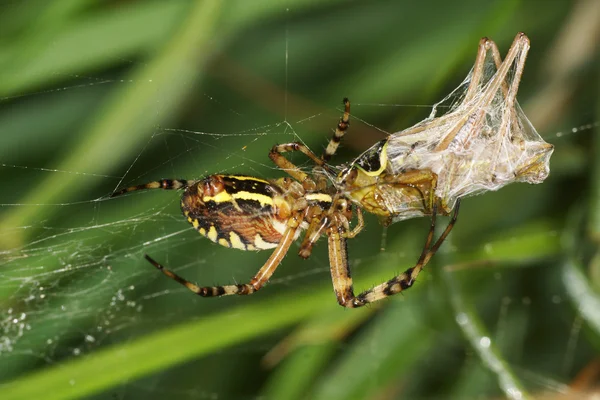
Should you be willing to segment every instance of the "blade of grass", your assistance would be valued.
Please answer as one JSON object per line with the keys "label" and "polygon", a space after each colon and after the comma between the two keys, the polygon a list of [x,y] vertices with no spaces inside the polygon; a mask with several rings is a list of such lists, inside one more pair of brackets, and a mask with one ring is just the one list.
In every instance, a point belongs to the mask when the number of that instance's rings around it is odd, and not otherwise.
{"label": "blade of grass", "polygon": [[[590,183],[591,187],[589,210],[590,210],[589,228],[591,239],[596,245],[596,253],[593,257],[590,263],[590,276],[593,286],[596,290],[600,290],[600,157],[593,157]],[[592,140],[592,154],[600,154],[600,135],[596,134]],[[600,101],[597,101],[597,115],[600,120]]]}
{"label": "blade of grass", "polygon": [[597,343],[600,343],[600,296],[592,288],[589,280],[583,272],[583,267],[578,261],[570,257],[563,263],[563,280],[568,294],[580,316],[584,319],[597,337]]}
{"label": "blade of grass", "polygon": [[[92,69],[99,69],[153,50],[167,38],[180,19],[188,6],[185,2],[154,2],[138,3],[131,7],[118,7],[95,13],[70,23],[62,22],[60,26],[48,25],[44,34],[24,35],[18,41],[7,43],[0,48],[0,63],[1,67],[0,91],[1,97],[19,95],[43,85],[71,78],[74,74],[81,74]],[[35,50],[35,57],[30,53]]]}
{"label": "blade of grass", "polygon": [[[293,293],[279,298],[234,308],[216,315],[193,321],[160,331],[130,343],[124,343],[90,355],[80,360],[76,360],[26,376],[0,387],[4,399],[30,399],[34,398],[57,399],[77,398],[90,395],[160,370],[201,356],[242,341],[291,325],[325,307],[339,307],[332,302],[330,289],[316,292]],[[214,327],[219,327],[218,334],[206,334],[214,331]],[[244,318],[245,315],[252,315],[252,318]]]}
{"label": "blade of grass", "polygon": [[[318,312],[336,309],[341,313],[350,312],[339,307],[333,299],[329,282],[312,290],[286,294],[243,306],[195,321],[164,329],[153,334],[105,349],[83,358],[59,364],[31,374],[0,386],[3,392],[3,399],[35,398],[41,396],[52,399],[80,397],[119,385],[129,380],[141,377],[214,352],[228,346],[252,339],[298,322]],[[398,351],[411,346],[416,337],[423,335],[423,329],[405,302],[392,300],[391,306],[399,308],[386,315],[376,326],[384,329],[371,328],[370,333],[364,333],[367,343],[394,344]],[[382,348],[380,353],[389,354],[371,365],[376,369],[392,362],[394,373],[408,367],[421,351],[420,343],[426,347],[428,334],[411,352],[405,363],[396,364],[398,356]],[[339,382],[348,378],[343,373],[352,369],[352,363],[361,358],[369,347],[360,342],[342,361],[330,376]],[[369,282],[379,282],[389,278],[389,270],[398,268],[394,257],[381,257],[379,269],[360,279]],[[552,241],[546,241],[544,248],[538,248],[535,253],[536,257],[547,257],[555,254],[557,247]],[[364,377],[357,377],[353,388],[367,392],[373,389],[370,382]],[[511,232],[508,236],[517,243],[527,243],[527,235],[538,236],[535,231],[525,229],[525,236],[517,236]],[[331,383],[323,382],[317,392],[323,395],[343,389],[333,387]],[[419,302],[422,296],[418,287],[411,289],[410,301]],[[399,335],[397,328],[399,317],[406,318],[407,328]],[[545,233],[548,227],[544,224],[532,223]],[[511,254],[508,259],[520,256]],[[389,379],[382,374],[381,379]]]}
{"label": "blade of grass", "polygon": [[[99,112],[87,132],[83,133],[81,141],[74,145],[57,169],[71,171],[89,171],[92,165],[98,173],[105,173],[147,139],[149,130],[172,115],[188,91],[194,87],[191,83],[201,76],[201,66],[205,64],[210,54],[208,48],[212,41],[221,3],[213,0],[207,0],[196,4],[189,12],[187,19],[179,31],[156,57],[130,75],[131,81],[141,84],[124,85],[111,96],[103,111]],[[26,225],[32,221],[47,218],[50,209],[25,204],[53,203],[59,201],[71,187],[85,188],[93,182],[89,177],[74,174],[70,175],[50,174],[35,187],[20,202],[23,206],[16,208],[2,219],[1,225],[8,231],[17,227]],[[18,230],[19,234],[4,237],[3,247],[15,247],[24,242],[24,230]],[[161,97],[161,113],[147,112],[155,106],[157,92]]]}
{"label": "blade of grass", "polygon": [[[581,227],[587,222],[581,204],[576,204],[569,213],[567,228],[562,236],[562,243],[561,244],[567,255],[563,264],[562,279],[569,297],[578,313],[589,326],[596,337],[596,343],[600,343],[600,295],[594,291],[592,284],[588,276],[584,272],[584,268],[579,253],[582,242],[580,238]],[[591,262],[592,264],[597,261],[592,256]]]}
{"label": "blade of grass", "polygon": [[320,379],[309,398],[315,399],[349,399],[370,398],[395,378],[410,370],[412,366],[429,348],[434,337],[434,331],[423,324],[421,317],[427,313],[422,290],[412,288],[410,297],[405,301],[396,301],[392,303],[354,338],[351,346],[347,347],[335,366],[329,367],[329,372]]}
{"label": "blade of grass", "polygon": [[279,362],[281,358],[286,357],[271,376],[263,392],[266,398],[277,399],[304,399],[313,382],[322,374],[323,367],[328,363],[343,339],[351,334],[379,309],[377,303],[374,307],[364,308],[350,312],[339,313],[338,310],[322,312],[309,320],[275,347],[263,358],[263,362],[272,365]]}
{"label": "blade of grass", "polygon": [[449,270],[446,267],[443,271],[445,285],[447,289],[450,301],[456,321],[466,340],[470,343],[471,347],[478,355],[483,365],[495,375],[498,385],[508,399],[525,399],[530,398],[521,382],[505,360],[494,342],[491,341],[490,335],[473,307],[465,301],[461,293],[460,285]]}
{"label": "blade of grass", "polygon": [[308,391],[312,383],[323,371],[334,355],[337,349],[335,342],[323,341],[322,342],[303,346],[297,349],[285,359],[269,377],[269,381],[263,391],[263,396],[267,399],[288,400],[305,399]]}
{"label": "blade of grass", "polygon": [[[457,381],[453,386],[451,398],[474,398],[478,396],[492,397],[500,394],[496,392],[489,393],[489,388],[493,386],[494,375],[474,359],[470,359],[470,362],[465,363]],[[521,309],[509,315],[507,320],[504,324],[511,329],[506,329],[502,332],[495,332],[494,339],[500,351],[510,354],[513,361],[515,357],[514,350],[522,348],[524,339],[526,336],[528,317]]]}

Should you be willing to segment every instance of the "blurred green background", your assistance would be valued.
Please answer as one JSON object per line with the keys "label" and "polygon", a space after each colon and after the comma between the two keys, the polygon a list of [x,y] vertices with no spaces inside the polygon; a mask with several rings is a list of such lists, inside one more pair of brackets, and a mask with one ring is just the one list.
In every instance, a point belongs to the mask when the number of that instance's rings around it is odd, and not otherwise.
{"label": "blurred green background", "polygon": [[[599,75],[600,10],[598,1],[333,1],[164,1],[31,0],[2,2],[0,10],[0,162],[3,185],[0,214],[0,399],[61,398],[304,399],[571,398],[598,390],[600,364],[600,204]],[[503,55],[518,31],[527,33],[532,43],[518,101],[545,140],[555,145],[550,177],[541,186],[515,185],[463,201],[458,224],[417,285],[405,294],[356,311],[339,308],[332,291],[325,243],[321,243],[307,262],[290,253],[266,288],[253,296],[202,300],[158,273],[142,258],[146,252],[187,278],[203,284],[246,282],[268,257],[268,253],[248,253],[217,247],[194,232],[180,215],[178,193],[155,191],[107,200],[115,188],[164,178],[196,178],[220,172],[249,174],[266,178],[282,176],[266,157],[272,144],[301,139],[317,152],[325,145],[338,119],[343,96],[352,99],[352,124],[336,162],[348,161],[389,133],[408,127],[428,115],[431,106],[459,84],[472,66],[480,36],[495,39]],[[350,258],[357,291],[375,285],[412,265],[418,256],[430,222],[425,219],[406,221],[384,229],[370,217],[365,231],[350,243]],[[292,159],[309,168],[302,157]]]}

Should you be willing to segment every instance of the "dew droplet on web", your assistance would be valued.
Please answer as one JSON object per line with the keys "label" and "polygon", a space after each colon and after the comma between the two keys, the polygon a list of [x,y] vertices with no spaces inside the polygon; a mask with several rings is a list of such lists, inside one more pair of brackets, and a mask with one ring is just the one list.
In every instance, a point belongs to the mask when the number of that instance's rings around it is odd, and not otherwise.
{"label": "dew droplet on web", "polygon": [[523,398],[523,396],[522,392],[517,389],[513,387],[514,388],[509,388],[507,392],[508,392],[508,396],[512,399],[519,400]]}
{"label": "dew droplet on web", "polygon": [[491,340],[489,337],[485,336],[482,336],[479,341],[479,345],[483,348],[489,348],[491,344]]}
{"label": "dew droplet on web", "polygon": [[562,302],[562,298],[558,295],[554,295],[552,298],[552,302],[555,304],[560,304]]}
{"label": "dew droplet on web", "polygon": [[460,313],[456,315],[456,321],[460,326],[467,324],[469,320],[468,316],[464,313]]}

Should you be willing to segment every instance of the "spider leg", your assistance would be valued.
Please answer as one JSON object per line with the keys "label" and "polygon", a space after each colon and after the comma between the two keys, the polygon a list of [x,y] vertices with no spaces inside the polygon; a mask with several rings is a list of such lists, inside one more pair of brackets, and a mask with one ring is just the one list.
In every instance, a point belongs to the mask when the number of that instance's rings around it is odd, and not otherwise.
{"label": "spider leg", "polygon": [[316,165],[320,166],[324,166],[325,162],[314,154],[307,146],[301,143],[295,142],[283,144],[273,146],[270,152],[269,156],[278,167],[282,161],[277,157],[279,156],[284,158],[289,164],[293,165],[289,160],[285,159],[282,153],[300,151],[313,161]]}
{"label": "spider leg", "polygon": [[353,238],[359,234],[362,230],[363,229],[365,224],[364,221],[364,217],[362,211],[362,209],[357,207],[356,210],[357,219],[357,223],[353,229],[351,230],[347,229],[345,238]]}
{"label": "spider leg", "polygon": [[319,239],[324,233],[330,224],[330,220],[328,216],[324,216],[320,213],[316,213],[312,218],[303,240],[300,246],[300,249],[298,253],[301,258],[307,259],[311,254],[313,248],[316,243]]}
{"label": "spider leg", "polygon": [[[343,136],[349,125],[350,101],[344,97],[345,110],[327,147],[321,157],[316,156],[307,146],[301,143],[295,142],[277,145],[273,146],[269,154],[270,159],[280,168],[284,170],[295,179],[303,183],[307,183],[305,188],[308,190],[323,190],[327,185],[326,176],[321,172],[323,170],[331,175],[335,175],[335,171],[326,163],[335,153]],[[313,173],[317,184],[295,165],[284,156],[282,153],[299,151],[306,155],[316,165],[313,169]]]}
{"label": "spider leg", "polygon": [[348,97],[343,99],[344,108],[344,112],[340,120],[332,137],[329,142],[327,147],[324,151],[321,157],[322,161],[329,161],[336,152],[340,142],[349,126],[350,108],[350,103]]}
{"label": "spider leg", "polygon": [[369,290],[363,292],[355,297],[353,289],[353,283],[348,265],[346,240],[343,235],[343,228],[332,226],[328,232],[330,249],[329,254],[332,280],[338,303],[344,307],[355,308],[377,301],[410,288],[414,283],[421,270],[425,267],[449,234],[456,222],[460,204],[458,199],[450,222],[444,231],[432,246],[436,216],[436,207],[433,208],[432,221],[424,248],[416,264],[401,274]]}
{"label": "spider leg", "polygon": [[189,281],[168,269],[147,255],[144,256],[147,260],[165,275],[179,283],[198,295],[204,297],[214,297],[228,295],[248,295],[257,291],[266,284],[277,268],[288,251],[293,242],[301,220],[300,216],[291,218],[281,240],[269,258],[254,277],[248,283],[231,285],[201,287]]}
{"label": "spider leg", "polygon": [[[344,107],[344,111],[328,144],[321,156],[321,159],[327,163],[335,154],[343,137],[349,126],[350,110],[350,103],[348,98],[344,98],[343,101]],[[328,182],[327,172],[331,175],[335,173],[325,163],[325,166],[315,166],[312,171],[314,179],[317,185],[317,190],[326,190]]]}
{"label": "spider leg", "polygon": [[[314,154],[308,147],[301,143],[295,142],[291,143],[276,145],[270,150],[269,156],[276,165],[302,184],[305,190],[309,191],[322,190],[326,189],[327,185],[327,180],[326,176],[323,172],[323,170],[331,175],[335,175],[335,171],[330,167],[321,159]],[[301,151],[317,165],[313,169],[314,179],[304,172],[284,156],[283,153],[288,152],[293,152],[296,151]]]}
{"label": "spider leg", "polygon": [[349,221],[352,217],[351,207],[344,211],[340,211],[336,204],[335,200],[329,210],[321,209],[317,206],[313,206],[313,208],[306,213],[311,217],[311,222],[307,229],[303,240],[300,246],[299,256],[306,259],[310,256],[314,246],[321,236],[328,234],[331,227],[334,226],[339,228],[343,238],[353,238],[361,232],[364,227],[364,219],[361,208],[357,208],[357,223],[351,230]]}
{"label": "spider leg", "polygon": [[162,179],[164,180],[150,182],[145,184],[142,184],[120,189],[120,190],[113,192],[110,196],[111,198],[115,197],[134,191],[152,189],[175,190],[193,185],[196,181],[192,180],[174,179]]}

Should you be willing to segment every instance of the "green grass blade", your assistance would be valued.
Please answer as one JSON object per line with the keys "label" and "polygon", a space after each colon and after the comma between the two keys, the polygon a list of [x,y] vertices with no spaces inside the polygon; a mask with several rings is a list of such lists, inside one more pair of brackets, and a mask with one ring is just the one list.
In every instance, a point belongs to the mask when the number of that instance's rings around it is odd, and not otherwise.
{"label": "green grass blade", "polygon": [[[350,313],[336,304],[329,283],[320,288],[277,296],[222,312],[216,315],[165,329],[144,337],[98,351],[83,358],[63,363],[25,376],[2,386],[4,400],[43,397],[51,399],[74,398],[92,394],[217,351],[231,345],[252,339],[297,323],[318,312]],[[371,374],[377,373],[380,381],[388,381],[400,371],[407,370],[427,348],[434,335],[414,317],[423,314],[428,307],[421,308],[423,294],[420,285],[412,289],[406,301],[391,300],[390,309],[356,339],[356,344],[326,376],[316,388],[315,396],[325,398],[329,396],[348,396],[352,393],[370,393],[379,386],[354,367],[355,363],[366,358],[371,360],[361,368],[372,368]],[[521,235],[511,231],[489,245],[500,249],[508,236],[515,243],[538,243],[537,249],[533,246],[536,257],[547,257],[555,254],[557,247],[552,241],[538,242],[538,236],[547,234],[548,224],[532,223],[533,228],[525,229]],[[475,346],[485,334],[477,319],[456,294],[453,298],[458,312],[468,316],[469,339]],[[369,282],[380,282],[390,277],[390,270],[397,268],[397,258],[381,257],[379,268],[360,279]],[[499,372],[509,387],[519,387],[500,360]],[[491,349],[478,349],[490,363],[498,359],[498,355]],[[365,343],[388,348],[395,351],[380,350],[375,352]],[[351,377],[352,385],[339,385]],[[397,324],[400,320],[404,321],[400,331]],[[402,361],[398,361],[399,353],[403,353]],[[422,310],[416,313],[414,306]],[[377,360],[373,359],[373,354],[377,354]]]}
{"label": "green grass blade", "polygon": [[[76,398],[90,395],[161,370],[202,356],[223,348],[293,324],[323,308],[324,303],[329,308],[337,307],[332,301],[330,290],[321,290],[317,293],[293,294],[279,298],[235,308],[225,312],[163,330],[129,343],[124,343],[90,355],[82,359],[70,362],[32,374],[2,386],[2,399],[31,399],[35,398],[56,399]],[[218,334],[213,333],[218,326]],[[252,318],[243,317],[252,315]]]}
{"label": "green grass blade", "polygon": [[[1,96],[21,95],[25,92],[50,83],[70,79],[74,75],[111,66],[117,63],[143,55],[154,50],[158,44],[163,45],[164,38],[168,36],[188,7],[185,2],[139,2],[130,7],[120,7],[89,14],[84,17],[68,23],[64,21],[48,22],[42,28],[38,27],[32,34],[24,35],[17,41],[8,43],[0,48],[0,64],[1,68],[0,91]],[[63,18],[64,10],[54,10],[53,14],[58,14],[56,18]],[[201,31],[208,27],[195,27]],[[139,74],[140,79],[145,75]]]}
{"label": "green grass blade", "polygon": [[444,279],[449,295],[450,301],[456,321],[464,336],[478,356],[484,366],[495,375],[498,385],[508,399],[525,399],[530,398],[524,386],[519,379],[517,375],[513,372],[508,363],[498,349],[495,343],[490,339],[490,335],[477,313],[472,305],[465,301],[462,295],[459,283],[447,269],[445,268]]}
{"label": "green grass blade", "polygon": [[[600,295],[591,287],[588,277],[583,273],[583,269],[579,262],[570,257],[563,263],[562,277],[568,294],[578,313],[593,331],[596,336],[600,339]],[[600,340],[596,341],[600,344]]]}
{"label": "green grass blade", "polygon": [[[98,113],[96,118],[82,135],[82,139],[72,147],[57,169],[69,171],[87,171],[94,170],[98,173],[108,173],[124,158],[148,139],[148,133],[152,128],[169,119],[190,89],[194,87],[191,83],[200,78],[202,74],[202,65],[205,64],[210,54],[207,49],[211,42],[219,15],[220,2],[212,0],[195,3],[179,32],[172,37],[169,45],[152,60],[132,73],[130,77],[135,84],[123,86],[111,95],[102,111]],[[45,203],[50,204],[60,202],[71,187],[77,187],[81,190],[92,184],[93,180],[83,175],[71,174],[67,175],[51,174],[32,188],[21,202],[23,206],[16,208],[2,219],[1,224],[7,230],[26,225],[32,221],[50,217],[53,208],[26,205]],[[4,237],[3,247],[15,247],[24,241],[20,234]],[[160,112],[149,112],[156,104],[155,94],[160,92],[161,104]]]}

